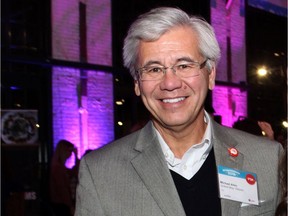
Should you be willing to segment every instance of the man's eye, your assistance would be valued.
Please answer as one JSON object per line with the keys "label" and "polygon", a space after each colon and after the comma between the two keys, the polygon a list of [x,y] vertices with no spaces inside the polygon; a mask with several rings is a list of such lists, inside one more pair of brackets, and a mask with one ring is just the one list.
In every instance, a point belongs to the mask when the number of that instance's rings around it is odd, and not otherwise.
{"label": "man's eye", "polygon": [[148,68],[147,71],[149,73],[161,73],[162,72],[162,68],[156,67],[152,67],[154,68]]}
{"label": "man's eye", "polygon": [[180,64],[182,65],[177,65],[177,69],[180,70],[185,70],[193,68],[192,67],[192,65],[188,64]]}

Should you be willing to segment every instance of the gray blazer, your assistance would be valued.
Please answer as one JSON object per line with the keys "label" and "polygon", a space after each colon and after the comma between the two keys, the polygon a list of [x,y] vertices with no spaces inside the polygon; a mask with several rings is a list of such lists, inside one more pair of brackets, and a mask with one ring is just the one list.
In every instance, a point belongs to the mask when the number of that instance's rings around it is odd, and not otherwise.
{"label": "gray blazer", "polygon": [[[185,216],[185,213],[158,141],[150,121],[144,128],[136,132],[111,143],[98,150],[92,152],[87,155],[81,160],[79,174],[79,183],[77,187],[76,208],[75,216],[171,216]],[[257,175],[259,199],[261,203],[257,206],[249,205],[241,208],[241,203],[224,199],[221,200],[222,216],[251,216],[255,215],[268,216],[273,216],[277,205],[278,185],[278,176],[277,172],[278,160],[281,153],[282,149],[279,143],[273,142],[265,138],[255,136],[244,132],[221,126],[212,120],[212,141],[214,148],[216,163],[225,166],[246,171],[255,172]],[[231,157],[228,152],[229,147],[235,147],[239,152],[238,157]]]}

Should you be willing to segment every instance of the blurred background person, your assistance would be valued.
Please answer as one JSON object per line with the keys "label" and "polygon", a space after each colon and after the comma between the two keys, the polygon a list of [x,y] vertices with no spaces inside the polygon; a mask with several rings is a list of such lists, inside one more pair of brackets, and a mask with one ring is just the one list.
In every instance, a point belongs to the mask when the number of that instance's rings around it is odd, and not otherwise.
{"label": "blurred background person", "polygon": [[262,131],[257,122],[258,121],[251,120],[253,119],[243,117],[239,117],[239,119],[233,124],[233,128],[243,131],[259,136],[263,136]]}
{"label": "blurred background person", "polygon": [[[51,166],[50,179],[50,199],[54,215],[57,216],[59,215],[64,216],[70,216],[74,214],[75,202],[75,191],[74,187],[76,187],[75,179],[77,179],[78,171],[79,160],[77,156],[77,150],[72,143],[66,140],[60,140],[57,145],[54,154],[52,158]],[[74,168],[70,169],[65,166],[66,160],[70,157],[72,153],[74,153],[76,162]]]}
{"label": "blurred background person", "polygon": [[239,117],[239,119],[233,124],[233,128],[240,130],[259,136],[263,136],[268,138],[271,140],[275,140],[282,144],[283,148],[285,148],[286,142],[287,141],[284,131],[278,131],[274,132],[274,130],[271,124],[265,121],[257,121],[250,118],[243,117]]}
{"label": "blurred background person", "polygon": [[267,122],[263,121],[259,121],[257,122],[263,133],[264,131],[264,134],[262,134],[272,140],[274,140],[274,130],[272,128],[271,124]]}

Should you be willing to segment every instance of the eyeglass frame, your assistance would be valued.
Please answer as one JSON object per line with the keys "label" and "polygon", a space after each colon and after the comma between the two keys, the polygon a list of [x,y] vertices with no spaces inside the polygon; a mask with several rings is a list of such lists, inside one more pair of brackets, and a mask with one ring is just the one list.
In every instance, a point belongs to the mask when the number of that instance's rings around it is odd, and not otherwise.
{"label": "eyeglass frame", "polygon": [[[164,67],[164,66],[159,67],[162,71],[163,74],[161,78],[157,79],[148,80],[144,79],[145,80],[141,79],[141,73],[144,71],[140,71],[147,69],[146,66],[143,67],[136,70],[138,78],[142,81],[157,81],[162,80],[164,76],[167,72],[168,69],[172,69],[175,75],[177,75],[177,70],[173,67],[178,66],[182,65],[177,63],[172,66],[168,67]],[[206,64],[209,59],[210,58],[206,58],[202,63],[196,62],[192,62],[186,65],[190,65],[192,64],[199,68],[199,70],[203,69],[204,68]],[[199,74],[191,76],[188,76],[191,77],[195,77],[199,75],[200,73],[199,71]],[[178,76],[181,78],[188,78],[188,77],[184,77]]]}

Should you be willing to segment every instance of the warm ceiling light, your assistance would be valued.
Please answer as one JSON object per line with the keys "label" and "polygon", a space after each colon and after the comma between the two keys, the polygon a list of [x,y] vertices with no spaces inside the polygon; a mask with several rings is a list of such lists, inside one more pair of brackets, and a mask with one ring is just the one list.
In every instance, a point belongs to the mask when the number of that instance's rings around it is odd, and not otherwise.
{"label": "warm ceiling light", "polygon": [[259,68],[257,71],[257,74],[260,76],[266,76],[267,74],[267,69],[265,67],[261,67],[263,68]]}

